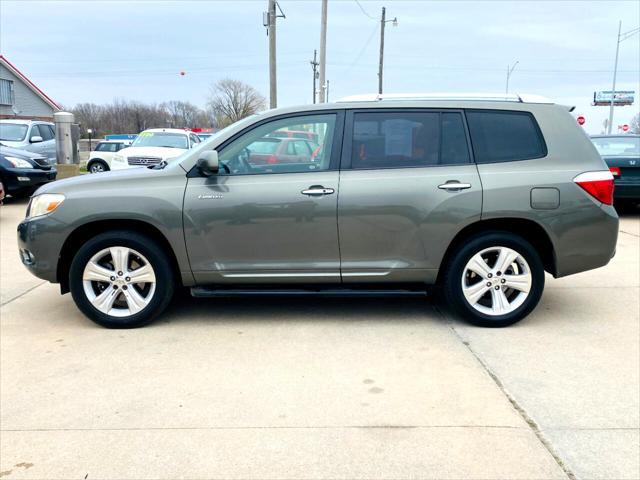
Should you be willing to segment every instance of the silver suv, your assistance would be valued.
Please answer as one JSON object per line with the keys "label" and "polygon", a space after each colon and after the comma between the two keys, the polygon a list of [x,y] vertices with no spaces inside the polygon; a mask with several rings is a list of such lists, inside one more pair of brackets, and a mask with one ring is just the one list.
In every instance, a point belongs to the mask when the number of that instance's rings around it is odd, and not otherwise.
{"label": "silver suv", "polygon": [[[506,326],[521,319],[534,309],[542,294],[546,272],[561,277],[606,265],[614,254],[619,220],[612,205],[613,177],[592,144],[565,107],[534,96],[494,97],[360,96],[335,103],[273,110],[242,120],[180,156],[157,166],[63,180],[38,189],[18,230],[21,260],[35,276],[61,284],[62,293],[70,291],[78,307],[91,319],[106,327],[133,327],[147,324],[166,308],[176,287],[189,287],[196,298],[260,294],[368,294],[424,294],[429,286],[439,286],[446,302],[469,321],[482,326]],[[300,145],[289,141],[283,154],[279,139],[299,137],[301,131],[306,134]]]}
{"label": "silver suv", "polygon": [[0,142],[5,145],[14,148],[34,152],[46,157],[49,164],[54,165],[56,161],[55,127],[53,123],[34,120],[8,119],[0,120]]}

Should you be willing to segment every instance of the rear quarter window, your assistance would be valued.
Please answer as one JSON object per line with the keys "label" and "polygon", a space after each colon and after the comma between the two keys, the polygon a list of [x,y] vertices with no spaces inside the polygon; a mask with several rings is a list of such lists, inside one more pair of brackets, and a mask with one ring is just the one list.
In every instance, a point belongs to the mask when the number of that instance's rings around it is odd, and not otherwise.
{"label": "rear quarter window", "polygon": [[486,110],[466,110],[466,116],[475,157],[477,163],[487,163],[504,162],[533,159],[546,156],[547,150],[542,134],[536,121],[530,112]]}

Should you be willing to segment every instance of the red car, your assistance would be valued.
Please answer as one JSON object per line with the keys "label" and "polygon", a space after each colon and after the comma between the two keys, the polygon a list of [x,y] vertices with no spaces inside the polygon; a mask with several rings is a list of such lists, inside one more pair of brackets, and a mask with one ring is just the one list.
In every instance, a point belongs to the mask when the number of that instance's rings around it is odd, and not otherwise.
{"label": "red car", "polygon": [[253,165],[258,165],[284,163],[295,163],[314,162],[320,151],[320,146],[314,142],[305,139],[293,138],[264,137],[252,143],[248,148],[250,154],[249,159],[249,163]]}

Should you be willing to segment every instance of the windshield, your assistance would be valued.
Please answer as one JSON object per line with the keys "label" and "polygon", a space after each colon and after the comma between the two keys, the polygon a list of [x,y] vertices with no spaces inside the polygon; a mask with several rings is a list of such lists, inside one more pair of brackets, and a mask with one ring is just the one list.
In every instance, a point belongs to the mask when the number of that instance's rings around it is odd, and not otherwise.
{"label": "windshield", "polygon": [[139,135],[133,143],[131,147],[164,147],[171,148],[188,149],[187,136],[183,134],[162,132],[148,132],[146,131],[139,134]]}
{"label": "windshield", "polygon": [[7,141],[22,141],[26,137],[28,126],[23,124],[5,123],[0,123],[0,140]]}
{"label": "windshield", "polygon": [[627,155],[640,155],[640,137],[621,137],[618,136],[614,137],[601,137],[591,138],[600,155],[604,156]]}

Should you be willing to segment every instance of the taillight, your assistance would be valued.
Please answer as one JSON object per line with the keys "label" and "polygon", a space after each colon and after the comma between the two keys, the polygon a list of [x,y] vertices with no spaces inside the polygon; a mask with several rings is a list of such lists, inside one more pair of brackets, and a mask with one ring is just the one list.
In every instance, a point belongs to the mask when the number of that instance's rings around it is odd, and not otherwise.
{"label": "taillight", "polygon": [[273,154],[272,154],[268,156],[267,160],[267,164],[276,164],[277,162],[277,156]]}
{"label": "taillight", "polygon": [[574,182],[597,200],[607,205],[613,205],[614,179],[612,172],[608,171],[595,171],[580,174],[574,178]]}
{"label": "taillight", "polygon": [[620,167],[609,167],[610,172],[611,172],[614,177],[615,178],[620,177],[621,173],[621,171]]}

